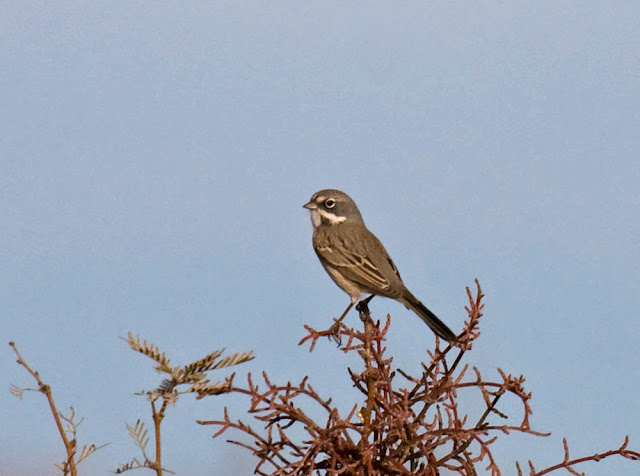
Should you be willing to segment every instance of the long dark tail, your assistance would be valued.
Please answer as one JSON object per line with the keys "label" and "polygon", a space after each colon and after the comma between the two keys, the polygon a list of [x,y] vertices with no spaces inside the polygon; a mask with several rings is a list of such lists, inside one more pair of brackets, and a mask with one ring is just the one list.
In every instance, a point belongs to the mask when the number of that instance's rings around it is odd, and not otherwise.
{"label": "long dark tail", "polygon": [[431,311],[425,306],[414,296],[406,289],[405,292],[399,301],[409,309],[413,310],[431,329],[433,332],[441,338],[449,342],[455,342],[457,339],[456,335]]}

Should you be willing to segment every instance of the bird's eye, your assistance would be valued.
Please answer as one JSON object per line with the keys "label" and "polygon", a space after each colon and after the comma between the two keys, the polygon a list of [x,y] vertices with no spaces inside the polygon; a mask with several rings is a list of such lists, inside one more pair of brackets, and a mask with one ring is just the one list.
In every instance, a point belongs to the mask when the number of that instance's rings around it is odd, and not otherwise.
{"label": "bird's eye", "polygon": [[334,199],[330,198],[326,200],[325,203],[326,208],[332,209],[331,208],[335,207],[336,203],[336,202]]}

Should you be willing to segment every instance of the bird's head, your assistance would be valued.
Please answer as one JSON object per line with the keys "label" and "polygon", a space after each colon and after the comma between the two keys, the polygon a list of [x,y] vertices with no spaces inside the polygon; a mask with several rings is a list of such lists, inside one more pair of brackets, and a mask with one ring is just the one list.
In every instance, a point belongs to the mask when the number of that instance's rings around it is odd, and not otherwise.
{"label": "bird's head", "polygon": [[363,223],[362,217],[356,204],[348,195],[341,191],[333,189],[325,189],[315,193],[308,202],[303,207],[311,211],[311,218],[314,228],[321,226],[331,226],[343,223]]}

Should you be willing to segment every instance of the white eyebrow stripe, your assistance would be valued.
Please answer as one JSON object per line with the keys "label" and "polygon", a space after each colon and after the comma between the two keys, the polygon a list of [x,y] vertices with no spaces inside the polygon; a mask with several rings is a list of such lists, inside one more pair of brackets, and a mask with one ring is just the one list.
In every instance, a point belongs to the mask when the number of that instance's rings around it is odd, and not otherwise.
{"label": "white eyebrow stripe", "polygon": [[319,208],[315,211],[323,217],[327,219],[332,225],[344,222],[347,218],[343,216],[340,217],[334,214],[330,213],[325,210]]}

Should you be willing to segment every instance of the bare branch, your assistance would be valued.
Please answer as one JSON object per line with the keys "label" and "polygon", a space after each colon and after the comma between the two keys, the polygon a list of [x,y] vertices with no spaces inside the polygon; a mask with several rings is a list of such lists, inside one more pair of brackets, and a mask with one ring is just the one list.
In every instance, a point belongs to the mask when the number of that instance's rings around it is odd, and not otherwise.
{"label": "bare branch", "polygon": [[[222,418],[197,423],[216,426],[214,438],[231,431],[249,436],[249,441],[229,440],[235,444],[249,450],[259,459],[254,472],[260,475],[304,476],[313,475],[405,475],[438,476],[444,471],[465,476],[476,476],[481,465],[494,476],[499,476],[501,471],[492,451],[493,444],[513,432],[545,437],[549,434],[530,429],[531,394],[524,389],[525,377],[512,375],[498,369],[499,378],[492,380],[485,380],[478,369],[462,362],[480,335],[479,323],[484,310],[482,289],[476,279],[476,293],[467,288],[467,322],[456,343],[440,349],[438,338],[421,375],[411,375],[404,370],[392,367],[393,359],[388,356],[385,344],[391,321],[388,316],[383,326],[371,320],[366,306],[360,305],[359,310],[364,325],[362,329],[351,328],[337,319],[329,330],[321,331],[305,326],[306,333],[299,344],[309,344],[309,351],[318,351],[322,336],[342,343],[340,351],[359,357],[360,367],[346,369],[354,388],[361,392],[361,401],[354,403],[346,416],[326,398],[316,393],[306,377],[297,384],[276,385],[265,372],[260,386],[248,374],[246,386],[237,386],[225,381],[224,390],[248,398],[250,413],[263,432],[239,420],[231,419],[226,408]],[[507,398],[515,398],[520,404],[524,415],[518,424],[499,405]],[[484,408],[471,411],[464,408],[459,397],[462,393],[476,396]],[[636,454],[623,446],[616,453],[634,460]],[[568,453],[561,467],[572,470],[571,466],[583,460],[568,460]],[[398,374],[402,379],[402,385],[395,380]]]}

